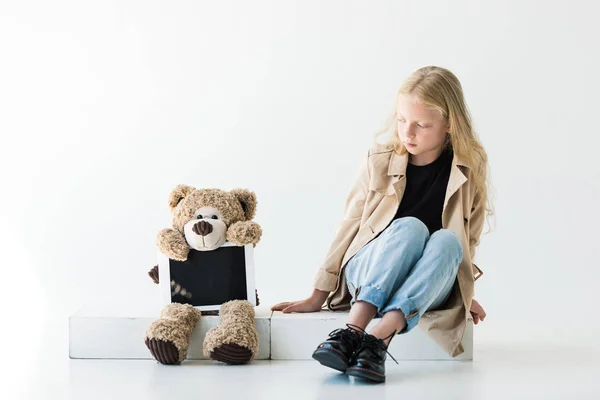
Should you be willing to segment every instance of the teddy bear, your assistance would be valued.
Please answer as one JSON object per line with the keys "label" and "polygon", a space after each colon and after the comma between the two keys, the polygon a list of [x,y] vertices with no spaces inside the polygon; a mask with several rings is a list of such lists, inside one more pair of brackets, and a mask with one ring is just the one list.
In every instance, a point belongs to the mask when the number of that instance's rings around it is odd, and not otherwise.
{"label": "teddy bear", "polygon": [[[256,246],[262,236],[262,229],[253,219],[256,213],[257,202],[255,193],[246,189],[235,189],[228,191],[217,189],[197,189],[191,186],[181,184],[176,186],[169,195],[168,201],[172,219],[172,228],[163,229],[158,233],[156,241],[159,251],[173,260],[186,261],[192,249],[196,251],[213,251],[229,241],[239,246],[250,244]],[[232,300],[220,305],[218,325],[208,331],[203,342],[203,354],[208,358],[229,364],[244,364],[252,361],[258,352],[258,336],[254,323],[254,308],[248,300]],[[154,358],[161,364],[174,365],[180,364],[186,358],[192,331],[203,315],[212,312],[201,312],[190,304],[171,302],[161,312],[159,318],[149,325],[144,335],[144,341]],[[154,266],[148,273],[155,283],[159,283],[158,266]],[[188,293],[175,282],[170,282],[172,290],[176,290],[184,296]]]}

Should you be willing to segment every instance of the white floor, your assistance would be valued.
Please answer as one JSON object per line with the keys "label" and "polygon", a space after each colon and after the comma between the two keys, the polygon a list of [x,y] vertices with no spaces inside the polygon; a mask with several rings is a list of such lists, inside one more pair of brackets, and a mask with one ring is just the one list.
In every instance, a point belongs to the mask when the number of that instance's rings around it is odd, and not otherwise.
{"label": "white floor", "polygon": [[402,362],[398,365],[388,362],[387,383],[378,385],[369,384],[330,370],[313,361],[257,361],[247,366],[229,366],[206,361],[186,361],[183,365],[167,367],[148,360],[117,361],[101,360],[69,360],[68,355],[68,331],[66,323],[28,332],[20,338],[25,346],[10,346],[4,352],[2,380],[0,387],[0,399],[144,399],[309,399],[400,399],[404,398],[427,399],[600,399],[600,348],[576,343],[551,344],[545,343],[529,344],[491,341],[475,345],[475,360],[471,362]]}

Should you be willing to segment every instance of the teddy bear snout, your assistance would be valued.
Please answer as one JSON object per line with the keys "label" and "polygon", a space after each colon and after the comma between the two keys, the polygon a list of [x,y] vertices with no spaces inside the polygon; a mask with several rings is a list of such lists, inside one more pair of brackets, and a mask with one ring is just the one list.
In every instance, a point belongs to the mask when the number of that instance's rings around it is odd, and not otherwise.
{"label": "teddy bear snout", "polygon": [[206,221],[200,221],[194,225],[192,229],[194,233],[195,233],[202,236],[206,236],[212,232],[213,228],[212,224],[211,224]]}

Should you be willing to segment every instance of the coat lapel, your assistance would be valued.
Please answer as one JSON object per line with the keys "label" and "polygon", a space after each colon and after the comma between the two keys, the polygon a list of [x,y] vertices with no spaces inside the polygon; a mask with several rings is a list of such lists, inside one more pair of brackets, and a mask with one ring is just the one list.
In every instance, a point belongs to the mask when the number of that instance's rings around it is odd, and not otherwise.
{"label": "coat lapel", "polygon": [[443,208],[445,210],[449,200],[467,180],[467,178],[458,166],[462,164],[460,164],[456,156],[452,159],[452,165],[449,179],[446,192]]}

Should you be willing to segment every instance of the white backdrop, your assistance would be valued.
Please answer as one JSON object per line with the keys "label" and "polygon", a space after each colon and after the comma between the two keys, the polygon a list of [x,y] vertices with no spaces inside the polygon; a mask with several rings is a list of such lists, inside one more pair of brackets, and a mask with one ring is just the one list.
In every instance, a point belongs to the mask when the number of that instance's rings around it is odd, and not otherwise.
{"label": "white backdrop", "polygon": [[[589,339],[598,326],[600,264],[597,257],[600,192],[598,105],[599,76],[597,7],[586,1],[542,3],[519,1],[488,2],[348,1],[93,1],[1,1],[0,12],[0,171],[1,175],[0,228],[2,251],[2,313],[8,318],[65,320],[80,306],[118,302],[157,304],[158,289],[145,274],[156,262],[155,234],[170,223],[166,196],[177,183],[226,189],[245,187],[256,191],[259,203],[256,220],[265,229],[262,241],[256,249],[257,285],[263,305],[306,297],[342,214],[343,202],[365,149],[393,108],[394,96],[403,79],[413,70],[429,64],[450,68],[461,80],[480,137],[489,154],[497,217],[493,232],[482,237],[476,260],[486,274],[477,282],[476,297],[488,311],[488,319],[476,329],[477,340],[531,339],[535,334],[551,339],[567,334]],[[33,317],[23,314],[28,307],[36,310]]]}

